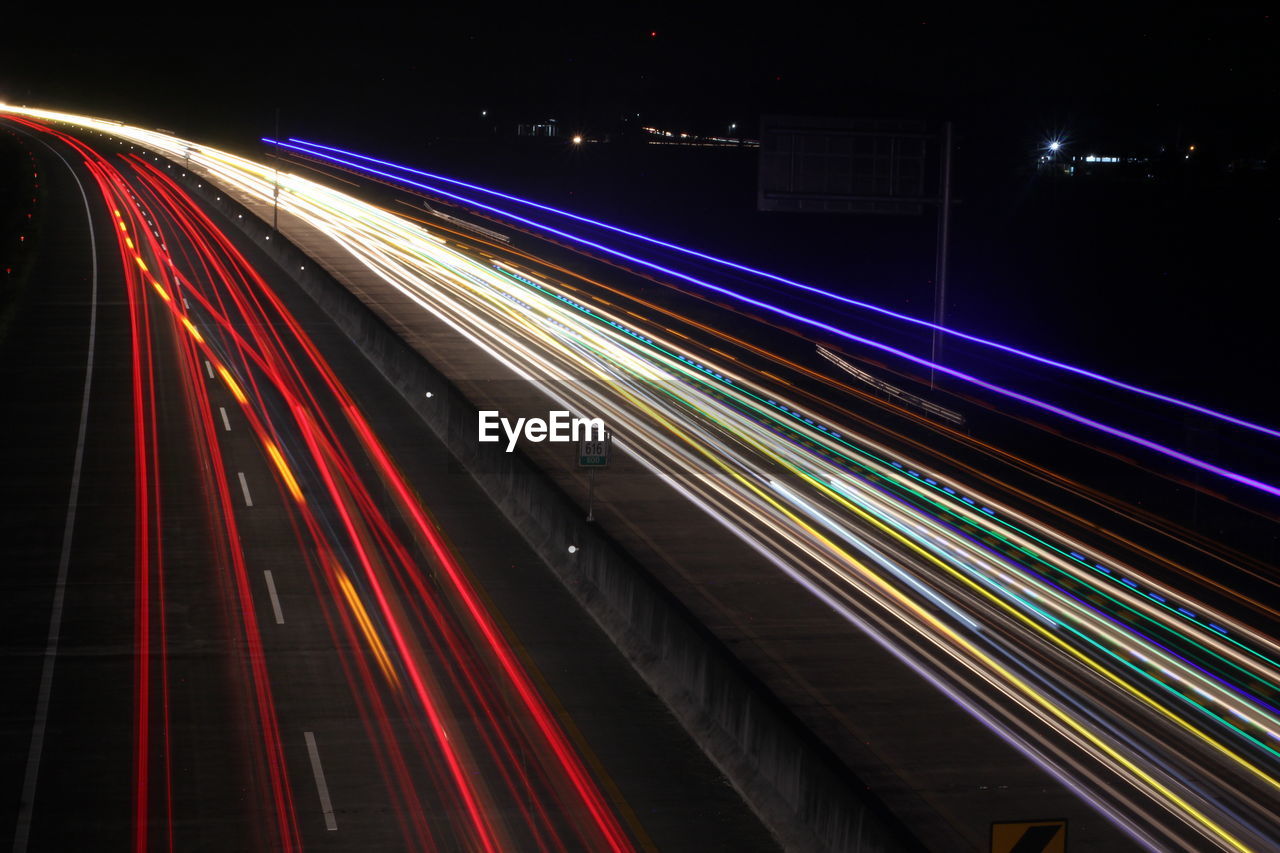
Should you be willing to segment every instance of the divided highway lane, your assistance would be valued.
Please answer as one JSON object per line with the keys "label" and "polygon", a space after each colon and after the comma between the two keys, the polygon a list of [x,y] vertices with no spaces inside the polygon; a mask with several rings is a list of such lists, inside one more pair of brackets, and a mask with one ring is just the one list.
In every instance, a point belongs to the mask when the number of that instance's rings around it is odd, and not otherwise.
{"label": "divided highway lane", "polygon": [[[814,421],[782,393],[645,329],[642,317],[624,318],[564,295],[556,283],[465,256],[375,210],[308,186],[292,198],[293,210],[333,236],[383,277],[517,372],[550,380],[598,376],[600,383],[548,382],[563,394],[577,394],[570,408],[604,414],[642,458],[663,471],[687,498],[775,557],[778,567],[915,655],[1021,738],[1027,749],[1063,767],[1081,792],[1146,843],[1186,843],[1198,833],[1228,848],[1243,849],[1270,837],[1268,802],[1275,787],[1270,697],[1275,682],[1273,642],[1236,625],[1227,629],[1179,594],[1086,556],[1089,550],[958,483],[938,482],[893,449]],[[1135,719],[1144,731],[1162,731],[1156,747],[1130,735]]]}
{"label": "divided highway lane", "polygon": [[[127,841],[132,621],[132,486],[128,318],[119,263],[114,263],[109,216],[93,198],[94,184],[65,149],[5,122],[2,144],[34,157],[40,183],[32,228],[38,239],[22,298],[0,344],[0,378],[4,417],[0,419],[0,550],[0,632],[4,685],[0,693],[4,808],[0,808],[0,828],[15,850],[27,849],[33,803],[59,802],[61,815],[75,815],[86,835],[98,834],[108,846],[123,847]],[[29,849],[55,849],[59,844],[37,842]]]}
{"label": "divided highway lane", "polygon": [[[1234,849],[1274,841],[1275,747],[1276,652],[1274,639],[1211,612],[1188,597],[1057,532],[1043,522],[910,462],[897,440],[877,442],[822,422],[771,374],[753,374],[707,344],[718,328],[676,340],[642,313],[602,310],[595,293],[567,292],[561,282],[497,262],[492,278],[401,230],[393,236],[374,233],[387,221],[370,209],[320,221],[389,278],[412,246],[429,259],[417,265],[417,275],[436,278],[434,291],[405,274],[396,285],[451,317],[455,327],[490,349],[507,340],[508,364],[530,364],[543,357],[558,370],[610,374],[636,410],[612,415],[657,466],[674,453],[650,432],[654,420],[687,445],[685,461],[719,456],[703,468],[706,480],[728,471],[718,484],[743,496],[735,507],[678,470],[666,472],[790,565],[827,564],[809,575],[838,600],[846,587],[902,615],[945,652],[932,657],[931,668],[951,675],[1058,761],[1097,804],[1123,822],[1146,807],[1053,743],[1059,736],[1179,815],[1189,828]],[[1144,831],[1173,840],[1183,829],[1148,811]],[[1024,721],[1037,717],[1054,735],[1034,734]],[[505,246],[486,246],[483,252],[505,256]]]}
{"label": "divided highway lane", "polygon": [[[625,849],[657,843],[662,849],[754,849],[770,845],[764,833],[510,529],[503,525],[361,357],[294,294],[288,307],[245,257],[162,172],[138,156],[101,157],[68,137],[54,144],[83,158],[108,205],[124,312],[111,325],[128,343],[111,360],[127,366],[129,411],[114,413],[114,446],[101,454],[115,463],[116,551],[103,565],[117,596],[103,602],[115,627],[116,672],[100,703],[83,694],[84,682],[58,673],[66,693],[51,704],[61,732],[85,728],[90,709],[115,708],[111,750],[83,746],[47,771],[33,812],[31,849],[61,849],[132,837],[133,847],[392,849]],[[488,597],[532,644],[512,642]],[[73,778],[86,755],[101,756],[102,772]],[[77,791],[87,811],[68,816],[64,804]],[[452,510],[443,528],[428,513],[437,504]],[[575,726],[574,708],[591,713]]]}
{"label": "divided highway lane", "polygon": [[[838,425],[818,421],[766,377],[744,374],[650,331],[643,316],[622,317],[565,295],[556,284],[459,251],[397,217],[295,176],[283,175],[287,211],[336,241],[384,281],[520,376],[563,396],[570,408],[602,415],[627,439],[624,446],[686,499],[720,520],[780,570],[901,655],[914,659],[956,699],[999,725],[1038,761],[1056,766],[1062,780],[1141,843],[1155,848],[1214,844],[1228,850],[1264,846],[1276,835],[1268,804],[1276,789],[1272,693],[1276,682],[1274,642],[1090,549],[966,484],[939,480],[907,456]],[[270,199],[272,173],[260,165],[205,148],[192,157],[206,174],[254,199]],[[175,144],[160,135],[130,131],[129,136],[168,151]],[[1150,743],[1133,731],[1160,732]]]}
{"label": "divided highway lane", "polygon": [[[1077,456],[1057,457],[1048,468],[992,442],[981,429],[960,430],[885,398],[856,383],[829,364],[821,370],[786,354],[809,348],[796,340],[796,333],[762,322],[738,307],[678,291],[668,283],[649,276],[614,276],[634,284],[620,285],[604,275],[589,276],[567,251],[562,265],[551,259],[556,253],[544,242],[541,256],[406,213],[405,217],[442,231],[473,254],[497,257],[537,278],[551,280],[570,298],[603,308],[612,314],[647,318],[651,328],[705,362],[725,362],[731,370],[776,379],[807,410],[820,413],[825,422],[844,422],[878,443],[902,448],[952,479],[984,482],[987,489],[1078,539],[1098,540],[1098,547],[1134,561],[1150,563],[1175,585],[1198,589],[1196,593],[1267,630],[1280,624],[1280,612],[1269,603],[1280,586],[1266,560],[1170,521],[1151,511],[1091,486],[1071,468],[1080,454],[1100,452],[1096,447],[1076,446]],[[1238,504],[1258,529],[1270,529],[1279,519],[1262,507]],[[978,412],[990,404],[953,390]]]}

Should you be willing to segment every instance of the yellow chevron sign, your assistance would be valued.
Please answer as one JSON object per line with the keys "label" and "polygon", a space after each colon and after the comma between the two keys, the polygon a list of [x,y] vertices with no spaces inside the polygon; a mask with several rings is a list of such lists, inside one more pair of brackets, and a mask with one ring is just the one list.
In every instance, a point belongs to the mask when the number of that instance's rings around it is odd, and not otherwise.
{"label": "yellow chevron sign", "polygon": [[992,824],[990,849],[991,853],[1066,853],[1067,820],[1039,820],[1035,821],[1002,822]]}

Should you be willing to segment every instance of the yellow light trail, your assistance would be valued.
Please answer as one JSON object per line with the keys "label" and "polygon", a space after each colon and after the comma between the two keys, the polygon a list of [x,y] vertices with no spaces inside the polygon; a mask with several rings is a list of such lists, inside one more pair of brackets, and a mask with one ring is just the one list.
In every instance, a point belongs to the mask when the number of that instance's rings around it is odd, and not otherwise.
{"label": "yellow light trail", "polygon": [[247,398],[227,369],[221,365],[217,365],[217,370],[224,382],[228,387],[237,401],[242,405],[247,404]]}
{"label": "yellow light trail", "polygon": [[294,476],[279,450],[273,442],[264,441],[265,447],[271,459],[279,472],[295,501],[300,504],[305,504],[304,496]]}
{"label": "yellow light trail", "polygon": [[361,631],[364,635],[379,667],[390,684],[394,687],[399,688],[398,676],[387,652],[359,596],[351,582],[341,568],[334,564],[332,570],[344,595]]}

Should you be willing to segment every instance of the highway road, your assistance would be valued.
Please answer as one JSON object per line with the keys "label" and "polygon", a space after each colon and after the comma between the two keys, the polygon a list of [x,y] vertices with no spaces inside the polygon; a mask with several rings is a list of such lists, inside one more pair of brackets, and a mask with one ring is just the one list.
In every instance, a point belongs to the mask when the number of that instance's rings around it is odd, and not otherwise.
{"label": "highway road", "polygon": [[222,229],[152,158],[15,119],[4,128],[44,180],[42,243],[12,330],[2,341],[6,395],[5,482],[5,780],[15,850],[114,849],[771,849],[770,837],[612,646],[387,384],[271,260]]}
{"label": "highway road", "polygon": [[[630,463],[735,537],[782,580],[876,643],[1110,822],[1118,842],[1151,849],[1266,850],[1280,839],[1275,802],[1280,789],[1280,646],[1270,634],[1170,577],[1158,555],[1143,564],[1121,535],[1078,536],[1084,522],[973,467],[973,451],[944,470],[928,463],[917,437],[887,435],[812,399],[813,376],[760,346],[735,313],[673,317],[668,306],[585,283],[496,244],[451,236],[294,172],[281,172],[281,212],[340,246],[375,278],[516,378],[510,399],[534,392],[572,411],[605,418]],[[120,233],[141,236],[132,287],[157,294],[135,327],[164,317],[190,381],[204,365],[211,381],[187,409],[206,413],[196,448],[212,470],[224,470],[214,407],[242,413],[242,455],[258,462],[241,483],[217,477],[206,486],[221,493],[218,542],[236,541],[251,495],[270,490],[312,559],[306,569],[318,601],[350,605],[320,616],[337,648],[351,650],[366,696],[387,694],[387,711],[362,712],[389,745],[407,715],[390,703],[416,697],[431,720],[422,659],[467,640],[464,665],[433,677],[468,684],[479,670],[498,674],[522,701],[528,694],[483,619],[414,643],[398,638],[401,614],[432,589],[396,572],[408,542],[432,555],[445,600],[469,613],[469,587],[367,429],[368,423],[303,345],[282,347],[277,337],[297,332],[260,289],[206,292],[186,276],[163,273],[168,256],[144,236],[153,223],[125,207],[138,201],[124,189]],[[451,812],[466,814],[459,832],[482,847],[500,831],[573,835],[592,845],[630,837],[580,770],[532,701],[517,732],[480,727],[469,752],[426,771],[459,782]],[[159,152],[240,197],[269,207],[277,175],[270,166],[156,133],[88,119],[34,113]],[[291,834],[284,759],[260,688],[271,679],[249,672],[264,777],[279,838]],[[489,755],[500,768],[508,737],[543,757],[548,778],[507,777],[471,793],[455,766]],[[126,155],[146,211],[174,189],[168,164]],[[580,806],[550,814],[520,808],[522,789],[566,797]],[[470,805],[489,795],[522,817],[492,830]],[[250,577],[235,570],[226,593],[248,611]],[[1241,607],[1270,616],[1268,602],[1218,590]],[[148,392],[134,398],[135,423],[155,419]],[[237,626],[254,660],[262,624]],[[160,506],[140,477],[138,517]],[[221,263],[199,251],[195,263],[226,283]],[[433,726],[420,737],[445,747],[457,737]],[[137,568],[137,586],[165,581],[150,566]],[[367,477],[345,448],[361,448],[374,470]],[[135,375],[151,376],[149,355],[134,353]],[[143,600],[133,605],[143,624],[159,619]],[[1022,467],[1027,482],[1062,477]],[[381,488],[401,518],[379,511]],[[404,621],[433,624],[434,610]],[[180,231],[214,237],[188,221]],[[591,817],[562,823],[567,811]],[[138,457],[155,443],[143,436]],[[236,565],[234,552],[214,560]]]}

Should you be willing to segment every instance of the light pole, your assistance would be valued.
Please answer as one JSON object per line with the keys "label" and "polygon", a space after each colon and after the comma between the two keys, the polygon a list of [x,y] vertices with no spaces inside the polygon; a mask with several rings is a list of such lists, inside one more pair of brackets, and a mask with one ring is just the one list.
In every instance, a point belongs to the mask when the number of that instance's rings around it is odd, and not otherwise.
{"label": "light pole", "polygon": [[[931,360],[934,364],[938,364],[943,341],[941,327],[945,327],[946,317],[946,284],[950,210],[951,206],[951,177],[952,123],[948,121],[944,124],[940,180],[942,187],[938,226],[935,278],[935,301],[934,320],[935,326],[932,337]],[[930,388],[934,389],[936,380],[936,370],[930,367]]]}
{"label": "light pole", "polygon": [[274,146],[274,162],[273,211],[273,233],[278,233],[278,201],[280,192],[279,177],[279,108],[277,107],[275,111],[275,133],[274,138],[278,143]]}

